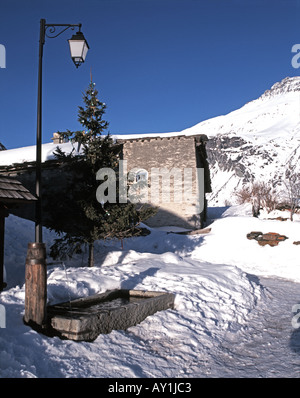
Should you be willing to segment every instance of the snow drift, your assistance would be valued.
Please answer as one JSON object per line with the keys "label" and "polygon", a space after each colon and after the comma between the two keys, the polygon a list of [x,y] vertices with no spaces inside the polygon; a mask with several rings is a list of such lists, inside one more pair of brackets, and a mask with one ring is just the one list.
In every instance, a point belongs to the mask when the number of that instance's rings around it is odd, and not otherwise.
{"label": "snow drift", "polygon": [[[159,312],[147,318],[140,324],[125,331],[114,331],[107,335],[101,335],[92,343],[63,341],[56,337],[50,338],[39,334],[23,324],[25,290],[24,285],[25,261],[27,243],[32,240],[34,225],[30,222],[10,215],[7,221],[6,232],[5,259],[8,287],[0,296],[0,303],[6,307],[6,329],[0,329],[0,377],[202,377],[221,377],[228,374],[228,368],[217,365],[214,358],[220,350],[224,354],[223,348],[225,343],[236,338],[247,329],[247,323],[258,304],[267,300],[267,292],[258,276],[277,276],[299,281],[298,247],[292,244],[294,238],[299,238],[299,222],[264,220],[250,217],[248,207],[231,207],[211,223],[212,231],[206,235],[181,235],[153,228],[149,236],[125,239],[122,250],[120,241],[98,242],[96,250],[97,267],[91,268],[86,267],[86,254],[63,264],[53,263],[48,257],[48,303],[55,303],[116,288],[167,291],[175,294],[175,309]],[[262,247],[246,238],[246,233],[258,228],[264,231],[275,230],[290,237],[277,247]],[[48,248],[54,236],[50,231],[44,230],[44,237]],[[254,369],[252,373],[246,368],[246,377],[257,374]],[[216,209],[211,209],[211,217],[215,215]],[[262,370],[268,372],[268,365]],[[288,372],[294,372],[290,366]]]}

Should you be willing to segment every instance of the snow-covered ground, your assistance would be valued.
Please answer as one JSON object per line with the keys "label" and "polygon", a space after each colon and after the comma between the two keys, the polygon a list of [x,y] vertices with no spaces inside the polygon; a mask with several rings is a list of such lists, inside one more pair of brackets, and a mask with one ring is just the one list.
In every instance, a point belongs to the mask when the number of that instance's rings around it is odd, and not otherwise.
{"label": "snow-covered ground", "polygon": [[[77,342],[47,337],[36,332],[22,322],[25,295],[24,278],[27,243],[33,241],[34,227],[31,222],[10,215],[6,221],[5,252],[6,275],[8,286],[0,295],[0,302],[6,309],[6,328],[0,328],[0,376],[9,378],[30,377],[46,378],[51,377],[153,378],[238,377],[300,377],[300,329],[292,327],[293,306],[300,303],[300,246],[292,243],[300,240],[300,220],[290,221],[266,220],[264,213],[259,220],[251,217],[248,206],[234,206],[229,208],[211,208],[209,212],[211,219],[211,232],[204,235],[181,235],[158,229],[152,229],[150,236],[126,239],[121,247],[120,241],[98,242],[96,249],[96,267],[90,268],[85,266],[87,255],[81,256],[64,264],[48,264],[48,299],[50,304],[115,288],[167,291],[175,294],[175,309],[159,312],[147,318],[141,323],[126,330],[99,336],[93,343]],[[290,238],[280,243],[277,247],[259,246],[256,241],[247,239],[246,234],[252,231],[277,232]],[[50,231],[44,230],[44,239],[48,248],[54,236]]]}

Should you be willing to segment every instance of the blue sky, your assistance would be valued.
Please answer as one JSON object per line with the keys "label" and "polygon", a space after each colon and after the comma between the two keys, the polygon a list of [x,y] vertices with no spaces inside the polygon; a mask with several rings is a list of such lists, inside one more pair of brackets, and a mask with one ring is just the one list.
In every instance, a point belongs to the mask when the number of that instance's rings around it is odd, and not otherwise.
{"label": "blue sky", "polygon": [[122,134],[180,131],[209,118],[228,113],[260,95],[273,84],[288,76],[300,76],[300,70],[292,67],[292,46],[300,42],[300,0],[79,0],[0,0],[0,43],[6,48],[6,68],[0,69],[0,140],[8,149],[35,144],[36,133],[39,22],[44,17],[47,23],[82,23],[82,30],[90,46],[86,62],[76,70],[71,60],[67,41],[73,33],[71,29],[55,39],[46,39],[43,62],[43,143],[50,142],[54,131],[77,130],[81,128],[77,118],[78,105],[82,105],[82,93],[89,84],[91,71],[101,100],[107,104],[105,118],[109,123],[109,133]]}

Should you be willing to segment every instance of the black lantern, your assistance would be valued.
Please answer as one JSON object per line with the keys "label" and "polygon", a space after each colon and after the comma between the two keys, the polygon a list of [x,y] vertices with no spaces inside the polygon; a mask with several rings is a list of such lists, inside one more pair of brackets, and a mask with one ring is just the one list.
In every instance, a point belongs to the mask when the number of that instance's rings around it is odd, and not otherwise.
{"label": "black lantern", "polygon": [[68,40],[70,48],[71,56],[74,63],[77,68],[84,62],[89,48],[88,44],[82,32],[79,31]]}

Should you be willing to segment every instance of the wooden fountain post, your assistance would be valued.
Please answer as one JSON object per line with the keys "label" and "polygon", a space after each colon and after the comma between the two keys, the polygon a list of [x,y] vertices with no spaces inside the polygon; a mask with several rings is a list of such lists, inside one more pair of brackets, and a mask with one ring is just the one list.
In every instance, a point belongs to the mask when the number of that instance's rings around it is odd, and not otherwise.
{"label": "wooden fountain post", "polygon": [[25,309],[24,322],[36,329],[42,329],[46,327],[47,319],[46,307],[47,297],[47,281],[46,258],[46,254],[45,243],[29,243],[27,251],[25,275]]}

